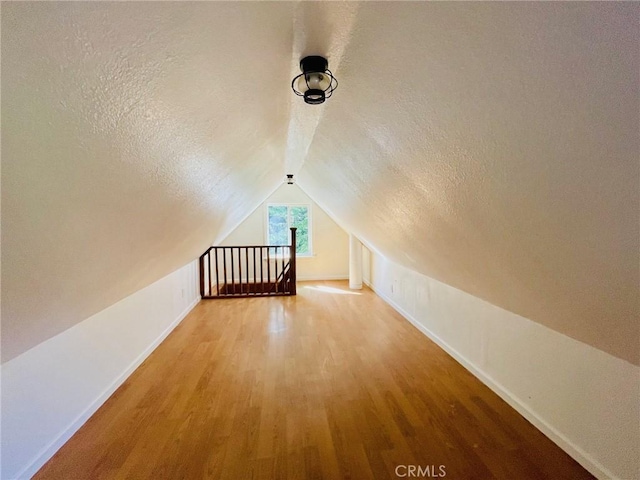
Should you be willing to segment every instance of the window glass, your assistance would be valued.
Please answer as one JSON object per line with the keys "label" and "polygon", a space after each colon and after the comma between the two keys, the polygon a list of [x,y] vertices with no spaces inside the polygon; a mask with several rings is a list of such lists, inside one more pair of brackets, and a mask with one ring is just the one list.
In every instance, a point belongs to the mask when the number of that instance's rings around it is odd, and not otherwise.
{"label": "window glass", "polygon": [[287,206],[268,206],[268,245],[285,245],[289,243],[288,236],[289,238],[288,223],[288,210]]}
{"label": "window glass", "polygon": [[290,228],[293,227],[297,228],[296,235],[296,253],[299,255],[311,255],[311,241],[309,205],[269,205],[267,208],[267,235],[268,245],[288,245],[290,242]]}

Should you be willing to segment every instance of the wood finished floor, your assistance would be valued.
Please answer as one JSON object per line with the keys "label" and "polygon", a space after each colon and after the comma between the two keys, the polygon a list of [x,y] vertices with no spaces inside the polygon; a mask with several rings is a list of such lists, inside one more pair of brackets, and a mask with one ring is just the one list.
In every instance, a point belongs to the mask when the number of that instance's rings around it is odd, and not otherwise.
{"label": "wood finished floor", "polygon": [[313,479],[396,479],[410,472],[404,466],[430,467],[431,479],[442,464],[447,479],[584,479],[593,477],[516,412],[368,289],[352,295],[344,282],[300,283],[297,297],[202,301],[117,391],[33,478],[39,479]]}

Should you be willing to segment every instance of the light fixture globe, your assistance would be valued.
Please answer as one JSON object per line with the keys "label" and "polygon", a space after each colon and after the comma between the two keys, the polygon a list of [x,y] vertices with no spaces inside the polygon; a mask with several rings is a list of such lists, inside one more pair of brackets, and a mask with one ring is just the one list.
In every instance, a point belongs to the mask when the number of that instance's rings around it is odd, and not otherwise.
{"label": "light fixture globe", "polygon": [[319,56],[306,56],[300,62],[301,74],[295,77],[292,81],[292,88],[295,94],[304,98],[305,103],[314,105],[322,103],[333,94],[338,85],[337,80],[328,68],[327,60],[323,57]]}

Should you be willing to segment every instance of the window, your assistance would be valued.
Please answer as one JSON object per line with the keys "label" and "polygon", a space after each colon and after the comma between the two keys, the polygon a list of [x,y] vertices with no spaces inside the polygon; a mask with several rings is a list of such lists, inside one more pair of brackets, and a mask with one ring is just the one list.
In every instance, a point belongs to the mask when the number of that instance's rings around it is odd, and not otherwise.
{"label": "window", "polygon": [[290,227],[296,227],[296,254],[300,256],[312,256],[310,209],[308,205],[293,205],[273,204],[267,206],[267,245],[290,245]]}

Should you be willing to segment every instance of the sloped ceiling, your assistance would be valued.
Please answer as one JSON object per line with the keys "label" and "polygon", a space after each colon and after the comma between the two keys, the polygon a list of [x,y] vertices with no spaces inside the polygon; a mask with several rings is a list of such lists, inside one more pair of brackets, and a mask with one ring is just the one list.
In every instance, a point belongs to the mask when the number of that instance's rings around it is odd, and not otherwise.
{"label": "sloped ceiling", "polygon": [[[279,185],[285,173],[296,173],[300,186],[344,225],[390,259],[634,363],[640,363],[640,282],[639,5],[630,3],[288,3],[73,3],[2,3],[2,357],[4,362],[196,258],[207,245],[223,238]],[[306,54],[325,54],[341,84],[334,97],[320,107],[305,106],[289,89],[300,57]]]}

